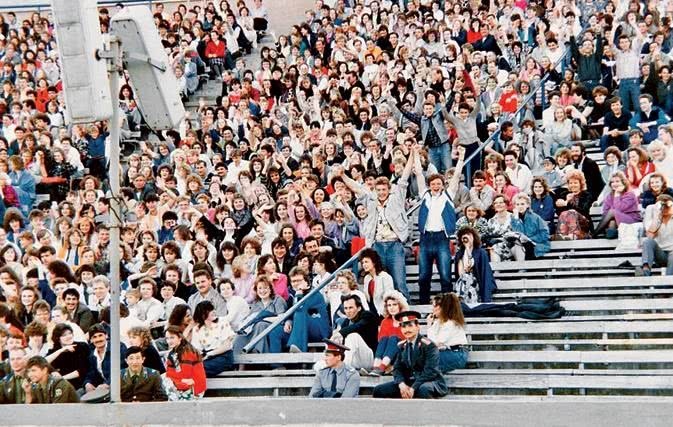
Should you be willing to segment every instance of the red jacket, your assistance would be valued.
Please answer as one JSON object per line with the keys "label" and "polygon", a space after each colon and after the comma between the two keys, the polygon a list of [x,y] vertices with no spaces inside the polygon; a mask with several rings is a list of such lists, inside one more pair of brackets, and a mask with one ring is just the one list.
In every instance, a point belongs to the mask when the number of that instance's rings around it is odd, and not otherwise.
{"label": "red jacket", "polygon": [[20,205],[17,193],[15,189],[10,185],[5,185],[2,189],[4,201],[6,206],[10,207],[19,207]]}
{"label": "red jacket", "polygon": [[217,46],[213,41],[209,41],[206,46],[205,53],[206,58],[210,58],[210,55],[215,55],[219,58],[225,58],[226,45],[224,41],[220,40]]}
{"label": "red jacket", "polygon": [[191,386],[182,382],[181,379],[193,379],[194,383],[193,390],[196,395],[203,393],[206,389],[206,376],[203,364],[196,353],[190,352],[186,352],[181,356],[179,363],[179,370],[174,366],[171,356],[166,359],[166,374],[173,382],[177,389],[183,391],[188,390]]}

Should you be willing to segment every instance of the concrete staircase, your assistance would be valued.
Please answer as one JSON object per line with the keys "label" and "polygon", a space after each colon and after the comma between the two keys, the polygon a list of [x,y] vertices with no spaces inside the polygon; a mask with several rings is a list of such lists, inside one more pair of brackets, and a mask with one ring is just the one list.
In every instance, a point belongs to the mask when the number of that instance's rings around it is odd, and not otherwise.
{"label": "concrete staircase", "polygon": [[[492,263],[499,288],[494,298],[496,302],[511,302],[528,297],[542,298],[556,297],[568,313],[559,320],[532,321],[519,318],[468,318],[466,327],[471,349],[467,368],[447,375],[452,397],[485,396],[578,395],[657,396],[673,394],[673,280],[670,276],[635,277],[635,266],[639,265],[639,254],[635,252],[616,252],[616,241],[598,240],[553,242],[551,252],[542,260]],[[246,370],[230,372],[209,380],[209,395],[230,396],[270,395],[274,396],[305,395],[312,384],[312,364],[321,358],[322,344],[315,343],[307,353],[260,354],[238,355],[237,362]],[[409,260],[407,267],[407,277],[414,301],[418,287],[418,267]],[[361,394],[367,396],[375,385],[390,378],[362,377]],[[287,370],[268,370],[268,364],[283,364]],[[416,306],[416,310],[429,314],[430,306]],[[439,291],[438,275],[433,278],[433,291]]]}

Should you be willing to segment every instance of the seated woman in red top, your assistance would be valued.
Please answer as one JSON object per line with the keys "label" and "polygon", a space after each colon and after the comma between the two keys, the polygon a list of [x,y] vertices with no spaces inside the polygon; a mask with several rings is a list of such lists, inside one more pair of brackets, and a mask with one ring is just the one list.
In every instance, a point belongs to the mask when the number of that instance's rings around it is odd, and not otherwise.
{"label": "seated woman in red top", "polygon": [[378,336],[378,343],[373,364],[374,369],[370,372],[361,372],[364,374],[368,374],[372,376],[380,376],[392,369],[396,357],[399,351],[397,345],[400,340],[404,340],[404,335],[402,334],[399,322],[394,319],[395,315],[408,310],[408,304],[405,298],[399,291],[394,290],[386,293],[384,297],[384,318],[381,323]]}
{"label": "seated woman in red top", "polygon": [[640,194],[640,183],[644,177],[654,172],[656,168],[654,164],[650,161],[649,156],[645,150],[639,147],[633,147],[628,149],[628,157],[626,174],[629,182],[637,196]]}
{"label": "seated woman in red top", "polygon": [[220,34],[216,31],[211,31],[210,36],[210,40],[206,43],[205,54],[206,58],[211,69],[211,79],[221,79],[223,71],[226,67],[226,45],[224,41],[220,39]]}
{"label": "seated woman in red top", "polygon": [[166,341],[170,351],[166,359],[166,377],[164,383],[168,395],[170,400],[191,400],[201,397],[206,389],[206,376],[201,356],[191,344],[185,340],[179,327],[170,325],[166,331]]}

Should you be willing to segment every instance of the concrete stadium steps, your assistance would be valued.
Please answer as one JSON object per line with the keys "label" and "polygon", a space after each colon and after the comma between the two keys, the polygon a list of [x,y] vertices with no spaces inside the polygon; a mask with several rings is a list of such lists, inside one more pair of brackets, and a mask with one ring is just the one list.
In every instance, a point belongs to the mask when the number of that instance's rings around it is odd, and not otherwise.
{"label": "concrete stadium steps", "polygon": [[[474,396],[606,395],[623,396],[673,395],[673,276],[634,277],[640,259],[637,251],[614,251],[618,241],[597,239],[593,240],[553,242],[550,258],[521,262],[492,263],[499,288],[493,299],[497,303],[513,302],[523,298],[557,298],[567,312],[564,318],[538,321],[512,317],[470,317],[465,320],[470,350],[467,368],[447,374],[451,396]],[[245,370],[225,373],[209,381],[209,395],[246,396],[299,396],[308,393],[314,373],[313,364],[322,358],[323,343],[311,343],[307,353],[257,354],[237,355],[236,360]],[[412,307],[428,314],[431,307],[415,305],[418,287],[418,265],[407,262],[407,278],[412,294]],[[387,378],[362,377],[361,395],[369,395],[374,386]],[[433,291],[439,291],[438,274],[433,275]],[[278,364],[285,366],[287,370],[268,370]]]}
{"label": "concrete stadium steps", "polygon": [[[622,395],[670,395],[673,388],[673,376],[669,370],[653,375],[632,372],[589,370],[574,369],[524,370],[483,370],[482,374],[474,373],[481,370],[463,370],[454,372],[446,376],[449,389],[449,396],[478,395],[597,395],[614,394],[618,392]],[[209,396],[239,396],[243,394],[250,396],[306,396],[313,381],[312,376],[274,376],[264,377],[217,378],[208,380]],[[377,385],[391,380],[391,377],[362,377],[360,384],[360,395],[370,395],[373,388]]]}

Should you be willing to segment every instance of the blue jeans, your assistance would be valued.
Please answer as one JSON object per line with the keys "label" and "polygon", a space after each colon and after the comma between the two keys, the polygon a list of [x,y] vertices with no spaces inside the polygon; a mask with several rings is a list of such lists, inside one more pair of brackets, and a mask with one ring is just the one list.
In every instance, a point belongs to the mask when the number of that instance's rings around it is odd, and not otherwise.
{"label": "blue jeans", "polygon": [[453,350],[447,349],[439,351],[439,367],[442,373],[447,373],[456,369],[461,369],[465,367],[467,363],[468,355],[468,351],[462,347],[461,349]]}
{"label": "blue jeans", "polygon": [[[472,176],[475,172],[481,168],[481,158],[482,152],[470,160],[465,166],[465,181],[468,187],[471,187],[472,180]],[[464,146],[465,150],[465,159],[468,159],[471,154],[476,151],[481,146],[478,142],[468,145]]]}
{"label": "blue jeans", "polygon": [[430,304],[430,298],[433,263],[436,263],[440,276],[441,292],[451,292],[451,257],[449,239],[443,231],[441,232],[428,232],[422,233],[420,238],[419,255],[419,304]]}
{"label": "blue jeans", "polygon": [[382,337],[377,346],[375,354],[375,359],[382,359],[387,356],[393,363],[399,351],[398,345],[399,339],[397,336],[388,336],[386,337]]}
{"label": "blue jeans", "polygon": [[642,264],[648,264],[652,269],[655,265],[666,266],[666,275],[673,275],[673,251],[664,251],[654,239],[649,238],[645,238],[642,244]]}
{"label": "blue jeans", "polygon": [[233,370],[234,365],[233,360],[233,351],[230,350],[222,354],[212,357],[203,361],[204,368],[207,378],[215,377],[224,371]]}
{"label": "blue jeans", "polygon": [[639,107],[640,85],[639,79],[622,79],[619,84],[619,96],[622,102],[623,107],[629,111],[635,112],[639,112]]}
{"label": "blue jeans", "polygon": [[379,255],[386,271],[392,276],[395,289],[401,292],[408,301],[409,299],[409,292],[407,288],[406,279],[405,252],[403,243],[399,241],[392,242],[375,242],[373,248]]}
{"label": "blue jeans", "polygon": [[[305,305],[294,313],[291,332],[287,338],[287,346],[295,345],[303,352],[308,352],[308,342],[319,342],[330,336],[330,328],[327,319],[320,317],[315,317],[309,314]],[[278,329],[283,330],[280,327]]]}
{"label": "blue jeans", "polygon": [[428,150],[428,154],[429,160],[437,169],[440,174],[444,174],[451,166],[451,146],[448,142],[435,147],[430,147]]}
{"label": "blue jeans", "polygon": [[602,135],[600,139],[600,143],[601,151],[603,152],[610,146],[617,146],[621,151],[625,150],[629,145],[629,139],[628,134],[623,134],[616,137],[612,137],[608,135]]}

